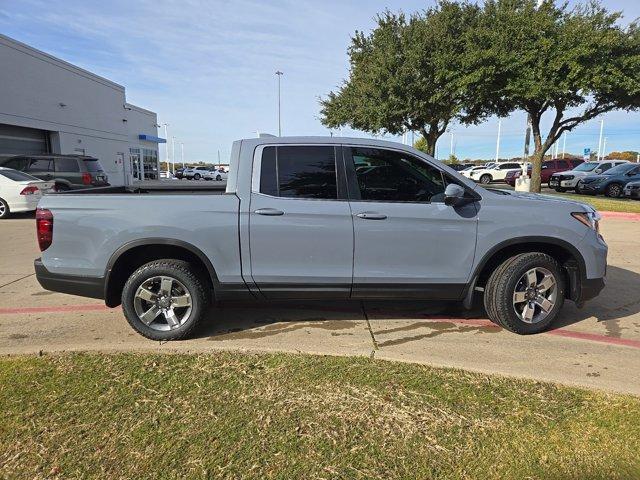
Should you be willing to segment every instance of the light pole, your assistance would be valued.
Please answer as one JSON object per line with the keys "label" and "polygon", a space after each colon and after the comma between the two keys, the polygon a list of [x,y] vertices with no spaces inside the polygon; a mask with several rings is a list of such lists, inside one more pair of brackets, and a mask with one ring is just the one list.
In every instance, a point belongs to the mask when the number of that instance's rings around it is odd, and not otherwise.
{"label": "light pole", "polygon": [[281,77],[284,73],[279,70],[274,73],[277,75],[278,79],[278,136],[281,136]]}
{"label": "light pole", "polygon": [[175,162],[175,141],[176,137],[174,135],[172,138],[172,152],[171,159],[172,157],[174,164]]}
{"label": "light pole", "polygon": [[452,131],[450,131],[450,160],[454,155],[454,132]]}
{"label": "light pole", "polygon": [[[169,152],[168,147],[167,145],[166,152],[166,156],[165,161],[166,159],[167,168],[168,172],[170,170],[170,166],[169,161],[170,161],[169,156]],[[164,123],[163,122],[165,139],[168,139],[168,130],[167,128],[169,124],[168,123]],[[175,173],[175,172],[176,171],[172,172]]]}
{"label": "light pole", "polygon": [[180,144],[181,148],[181,160],[183,168],[184,168],[184,143],[181,142]]}
{"label": "light pole", "polygon": [[603,133],[604,119],[602,119],[601,122],[599,138],[598,149],[598,155],[597,160],[601,160],[602,154],[601,156],[602,149]]}
{"label": "light pole", "polygon": [[565,157],[566,145],[566,143],[568,133],[566,130],[564,133],[563,145],[562,154],[562,159],[566,158]]}
{"label": "light pole", "polygon": [[604,137],[603,141],[603,145],[602,152],[601,160],[604,160],[605,151],[606,149],[607,137]]}
{"label": "light pole", "polygon": [[498,127],[498,131],[496,147],[496,159],[495,157],[496,163],[499,162],[500,139],[501,135],[501,119],[499,119]]}

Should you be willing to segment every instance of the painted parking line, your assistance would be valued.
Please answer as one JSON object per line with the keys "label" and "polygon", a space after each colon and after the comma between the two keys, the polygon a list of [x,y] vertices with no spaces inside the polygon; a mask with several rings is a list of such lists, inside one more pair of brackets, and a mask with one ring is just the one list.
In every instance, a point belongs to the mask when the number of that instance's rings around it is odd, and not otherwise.
{"label": "painted parking line", "polygon": [[[604,335],[573,331],[565,329],[554,329],[543,333],[543,335],[550,335],[579,340],[621,346],[636,348],[640,349],[640,340],[612,337]],[[84,304],[82,305],[48,306],[38,307],[12,308],[0,308],[0,315],[5,314],[56,313],[82,312],[89,311],[109,311],[116,310],[101,304]],[[440,322],[445,321],[461,325],[492,327],[498,329],[502,329],[488,319],[468,319],[434,315],[426,318],[421,316],[421,319],[427,322],[432,321],[436,321]],[[333,311],[342,311],[338,309],[330,309]],[[406,318],[417,318],[415,316]]]}
{"label": "painted parking line", "polygon": [[640,221],[640,213],[623,212],[607,211],[598,211],[602,218],[609,218],[622,219],[632,221]]}

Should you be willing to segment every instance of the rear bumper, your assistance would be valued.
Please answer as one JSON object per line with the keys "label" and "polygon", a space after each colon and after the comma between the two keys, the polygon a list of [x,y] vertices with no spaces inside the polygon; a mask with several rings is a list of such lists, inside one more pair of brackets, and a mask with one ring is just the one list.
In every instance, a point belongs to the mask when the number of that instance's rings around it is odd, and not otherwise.
{"label": "rear bumper", "polygon": [[39,258],[34,261],[34,266],[37,280],[44,289],[56,292],[92,298],[104,299],[105,291],[105,281],[104,277],[92,277],[72,275],[67,275],[52,273],[43,265],[42,260]]}

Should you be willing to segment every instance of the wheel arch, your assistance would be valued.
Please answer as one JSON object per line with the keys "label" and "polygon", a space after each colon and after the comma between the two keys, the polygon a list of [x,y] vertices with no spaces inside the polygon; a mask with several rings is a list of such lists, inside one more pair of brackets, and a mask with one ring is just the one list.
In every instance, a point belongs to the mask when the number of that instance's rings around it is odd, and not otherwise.
{"label": "wheel arch", "polygon": [[501,242],[489,250],[482,258],[475,268],[471,277],[470,285],[484,287],[491,272],[501,263],[508,258],[519,253],[536,252],[546,253],[555,259],[561,266],[565,275],[565,280],[567,285],[566,296],[571,299],[578,299],[581,281],[586,278],[586,266],[584,258],[577,248],[567,241],[553,237],[535,236],[525,236],[511,239]]}
{"label": "wheel arch", "polygon": [[187,261],[195,266],[206,280],[211,290],[215,292],[219,284],[217,274],[209,258],[197,247],[182,240],[166,238],[148,238],[131,241],[127,243],[114,252],[108,261],[105,273],[105,290],[104,295],[106,306],[114,307],[120,304],[120,298],[124,284],[130,275],[139,267],[151,261],[163,258],[173,258]]}

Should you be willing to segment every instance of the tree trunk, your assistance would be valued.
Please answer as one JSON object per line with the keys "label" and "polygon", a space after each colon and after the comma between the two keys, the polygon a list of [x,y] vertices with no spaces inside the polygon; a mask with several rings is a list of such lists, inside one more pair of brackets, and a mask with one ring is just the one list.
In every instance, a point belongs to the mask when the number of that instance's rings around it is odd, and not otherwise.
{"label": "tree trunk", "polygon": [[542,164],[544,153],[540,130],[540,115],[531,115],[531,123],[534,142],[534,152],[529,158],[529,160],[532,164],[532,169],[530,183],[530,191],[536,193],[540,193],[541,189],[541,176]]}
{"label": "tree trunk", "polygon": [[438,140],[444,132],[436,126],[429,126],[428,130],[423,128],[421,129],[421,133],[426,142],[426,153],[435,159],[436,145]]}

